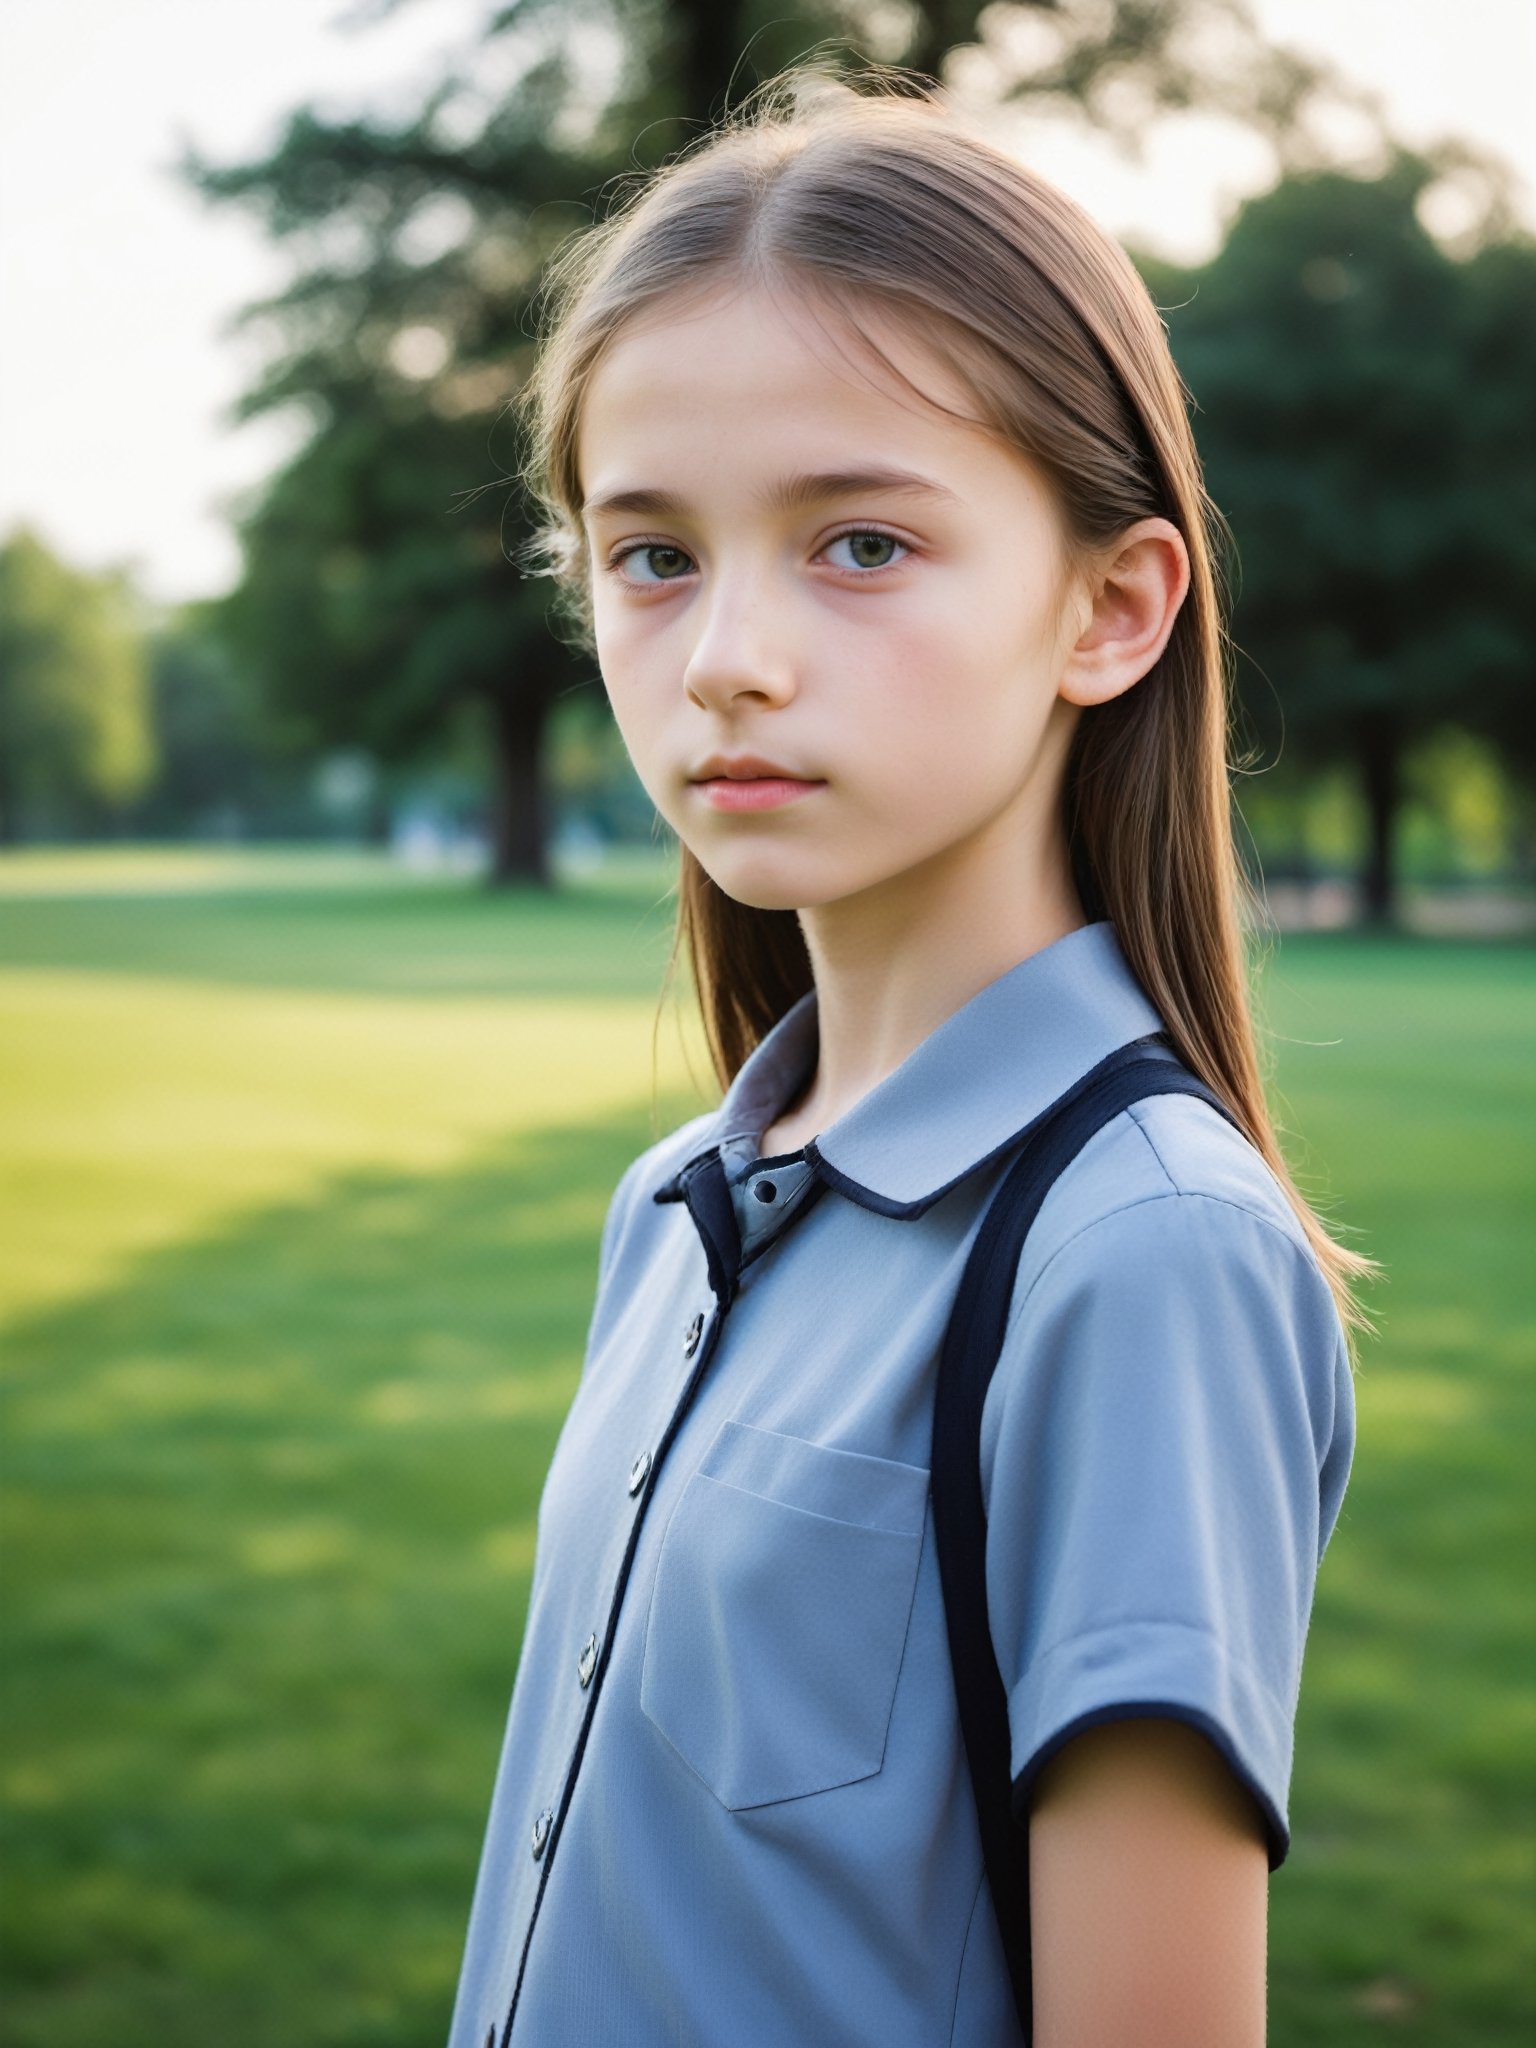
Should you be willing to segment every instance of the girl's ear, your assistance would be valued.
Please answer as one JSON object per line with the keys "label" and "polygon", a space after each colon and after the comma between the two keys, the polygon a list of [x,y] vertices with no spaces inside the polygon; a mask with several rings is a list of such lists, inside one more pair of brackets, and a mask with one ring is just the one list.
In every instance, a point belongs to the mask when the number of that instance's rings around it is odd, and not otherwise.
{"label": "girl's ear", "polygon": [[1066,656],[1057,693],[1071,703],[1087,706],[1118,696],[1145,675],[1163,651],[1191,579],[1188,552],[1183,536],[1170,521],[1159,517],[1142,520],[1128,528],[1088,574],[1079,603],[1089,615]]}

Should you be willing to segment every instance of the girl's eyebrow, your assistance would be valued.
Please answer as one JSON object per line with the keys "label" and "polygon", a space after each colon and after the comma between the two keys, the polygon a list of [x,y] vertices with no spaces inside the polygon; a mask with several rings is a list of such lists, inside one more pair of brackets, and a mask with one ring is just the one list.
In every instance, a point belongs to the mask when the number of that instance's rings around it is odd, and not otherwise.
{"label": "girl's eyebrow", "polygon": [[[796,473],[779,479],[753,495],[765,509],[777,513],[792,511],[836,497],[877,492],[927,498],[957,504],[961,502],[956,493],[934,480],[901,468],[880,466],[818,473]],[[582,504],[582,516],[587,520],[607,514],[656,515],[684,515],[690,510],[686,500],[673,492],[641,487],[607,492]]]}

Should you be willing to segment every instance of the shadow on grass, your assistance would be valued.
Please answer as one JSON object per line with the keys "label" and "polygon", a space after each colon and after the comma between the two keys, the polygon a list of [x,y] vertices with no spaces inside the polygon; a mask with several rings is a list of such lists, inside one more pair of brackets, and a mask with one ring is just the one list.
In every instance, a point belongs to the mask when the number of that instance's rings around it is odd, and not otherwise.
{"label": "shadow on grass", "polygon": [[10,1328],[6,1434],[8,1782],[6,2038],[11,2048],[108,2040],[130,2044],[423,2044],[444,2035],[497,1745],[517,1662],[543,1476],[581,1367],[605,1205],[623,1167],[652,1140],[648,1104],[615,1124],[524,1135],[451,1177],[358,1172],[336,1182],[322,1205],[271,1208],[224,1235],[144,1259],[129,1284]]}
{"label": "shadow on grass", "polygon": [[[653,1135],[646,1104],[610,1126],[553,1128],[501,1145],[454,1175],[352,1174],[319,1205],[272,1208],[223,1235],[143,1260],[129,1284],[11,1327],[7,1460],[8,2048],[103,2042],[173,2048],[217,2037],[228,2048],[411,2048],[443,2038],[503,1714],[517,1663],[542,1477],[581,1365],[603,1210],[620,1172]],[[1293,1860],[1271,1889],[1271,2040],[1337,2048],[1386,2033],[1407,2048],[1523,2048],[1530,2037],[1531,1555],[1531,961],[1500,949],[1288,940],[1269,977],[1296,1126],[1390,1277],[1359,1383],[1361,1442],[1345,1513],[1321,1577],[1297,1736]],[[697,1111],[693,1100],[661,1105],[664,1130]]]}

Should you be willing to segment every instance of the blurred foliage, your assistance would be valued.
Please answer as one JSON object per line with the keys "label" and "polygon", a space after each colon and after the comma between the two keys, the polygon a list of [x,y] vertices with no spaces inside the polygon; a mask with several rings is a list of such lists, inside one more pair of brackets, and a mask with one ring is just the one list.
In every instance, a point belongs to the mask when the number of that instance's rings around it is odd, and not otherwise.
{"label": "blurred foliage", "polygon": [[[270,355],[241,412],[300,410],[311,430],[296,455],[247,503],[244,578],[231,598],[141,624],[139,705],[136,771],[123,680],[75,687],[85,610],[72,619],[46,683],[0,682],[0,820],[53,830],[126,822],[139,831],[383,833],[400,805],[490,830],[493,878],[546,881],[554,825],[574,816],[612,838],[653,836],[657,826],[589,667],[549,628],[550,586],[521,577],[505,557],[529,529],[505,403],[531,362],[544,266],[626,176],[665,159],[725,106],[811,48],[833,69],[873,61],[962,80],[965,96],[1093,123],[1135,150],[1154,118],[1196,108],[1244,121],[1267,137],[1289,175],[1239,214],[1218,257],[1195,271],[1141,259],[1198,404],[1197,437],[1240,548],[1241,745],[1261,768],[1238,792],[1262,856],[1298,866],[1359,859],[1376,912],[1389,912],[1397,867],[1470,872],[1498,845],[1517,868],[1530,838],[1507,778],[1531,779],[1531,722],[1523,716],[1533,581],[1532,244],[1514,231],[1499,170],[1463,147],[1420,159],[1390,149],[1366,101],[1315,67],[1263,45],[1244,0],[852,4],[827,0],[790,19],[755,3],[529,0],[494,10],[405,116],[337,121],[300,109],[267,159],[221,168],[189,157],[186,173],[211,200],[249,207],[294,254],[292,285],[244,316],[267,331]],[[1499,798],[1416,796],[1408,763],[1449,725],[1498,749]],[[1379,176],[1325,169],[1343,108],[1375,136]],[[387,0],[353,13],[358,25],[423,0]],[[1481,772],[1466,752],[1446,775],[1460,786]]]}
{"label": "blurred foliage", "polygon": [[137,601],[124,573],[93,575],[66,566],[33,531],[22,525],[0,547],[0,841],[15,840],[26,830],[93,823],[110,816],[144,787],[156,768],[148,680]]}
{"label": "blurred foliage", "polygon": [[[1348,95],[1318,67],[1267,48],[1242,0],[1108,0],[1062,8],[1049,0],[815,0],[788,16],[762,0],[516,0],[489,10],[480,36],[431,83],[406,118],[335,121],[301,108],[264,160],[220,167],[189,154],[184,172],[208,200],[244,206],[294,252],[293,284],[247,312],[272,340],[270,363],[242,403],[242,416],[298,407],[311,426],[306,443],[247,509],[244,578],[223,615],[231,640],[283,717],[303,720],[316,744],[361,745],[384,759],[406,759],[466,701],[480,705],[493,768],[493,877],[547,880],[546,723],[559,696],[596,680],[548,626],[549,586],[520,579],[503,556],[532,529],[503,408],[531,363],[539,280],[558,245],[596,217],[616,176],[657,164],[758,81],[815,47],[837,69],[874,59],[935,77],[962,46],[997,100],[1072,109],[1130,143],[1154,113],[1204,105],[1256,125],[1293,159],[1317,156],[1322,113]],[[399,4],[385,0],[350,17],[364,27]]]}
{"label": "blurred foliage", "polygon": [[1408,795],[1403,824],[1403,866],[1408,872],[1458,876],[1495,876],[1513,871],[1529,876],[1536,865],[1536,792],[1529,779],[1519,783],[1508,773],[1503,756],[1478,736],[1452,727],[1439,732],[1406,759],[1404,780]]}
{"label": "blurred foliage", "polygon": [[[1395,830],[1395,871],[1402,884],[1437,887],[1477,883],[1514,884],[1527,890],[1536,878],[1536,787],[1513,774],[1507,761],[1491,741],[1447,724],[1406,748],[1402,765],[1403,799]],[[1351,878],[1362,870],[1371,828],[1358,777],[1349,761],[1309,763],[1287,745],[1280,757],[1237,778],[1236,793],[1242,819],[1241,844],[1265,884]]]}
{"label": "blurred foliage", "polygon": [[237,836],[262,798],[271,794],[263,785],[264,758],[274,746],[270,728],[247,680],[210,624],[214,605],[205,601],[184,606],[161,622],[148,640],[148,656],[152,711],[159,756],[158,773],[134,812],[137,832],[168,835],[187,830],[214,836]]}
{"label": "blurred foliage", "polygon": [[1424,220],[1450,166],[1400,152],[1383,175],[1368,179],[1333,173],[1296,174],[1241,209],[1215,259],[1192,271],[1143,259],[1142,268],[1168,320],[1175,356],[1197,402],[1196,429],[1211,490],[1234,528],[1240,562],[1234,619],[1243,719],[1263,758],[1288,750],[1308,768],[1342,759],[1354,762],[1368,818],[1367,905],[1379,916],[1392,911],[1396,817],[1404,798],[1403,755],[1447,721],[1488,740],[1527,781],[1536,762],[1536,729],[1529,715],[1536,607],[1536,244],[1507,230],[1457,256],[1430,235]]}

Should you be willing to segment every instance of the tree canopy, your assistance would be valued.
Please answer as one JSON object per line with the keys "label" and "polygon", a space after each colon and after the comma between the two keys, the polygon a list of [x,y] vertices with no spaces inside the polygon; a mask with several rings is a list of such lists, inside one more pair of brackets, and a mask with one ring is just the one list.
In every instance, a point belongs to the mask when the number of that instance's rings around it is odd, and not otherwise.
{"label": "tree canopy", "polygon": [[1528,706],[1536,619],[1536,241],[1510,234],[1454,257],[1425,229],[1423,200],[1441,173],[1433,162],[1403,152],[1379,178],[1299,173],[1241,209],[1215,259],[1195,271],[1143,264],[1168,321],[1175,356],[1196,400],[1195,427],[1212,493],[1230,521],[1237,545],[1234,628],[1244,720],[1265,757],[1293,748],[1307,761],[1353,756],[1373,819],[1367,900],[1380,915],[1391,911],[1392,835],[1403,750],[1447,721],[1490,739],[1528,774],[1536,747]]}
{"label": "tree canopy", "polygon": [[109,815],[144,789],[157,765],[149,711],[148,677],[134,594],[124,574],[93,575],[68,567],[31,528],[22,525],[0,547],[0,840],[15,840],[23,830],[58,831]]}
{"label": "tree canopy", "polygon": [[[249,311],[275,338],[270,364],[243,401],[245,416],[298,405],[311,423],[307,441],[258,498],[242,524],[245,576],[225,612],[228,631],[283,716],[306,722],[319,742],[365,744],[384,758],[405,756],[467,705],[479,708],[496,771],[494,874],[544,879],[547,826],[540,754],[556,698],[591,681],[590,671],[550,631],[548,585],[520,579],[506,558],[531,527],[517,484],[477,496],[511,454],[497,419],[532,358],[539,278],[558,244],[593,219],[615,174],[657,163],[761,78],[816,46],[838,65],[872,59],[936,77],[959,46],[978,59],[999,102],[1072,107],[1123,138],[1135,138],[1155,111],[1205,105],[1257,125],[1291,156],[1315,154],[1308,121],[1338,88],[1316,67],[1266,48],[1243,0],[1107,0],[1092,8],[1039,0],[917,0],[890,7],[817,0],[788,17],[763,1],[511,0],[489,12],[479,46],[429,87],[409,119],[332,121],[302,108],[265,160],[221,167],[189,156],[186,172],[209,200],[250,208],[296,256],[291,288]],[[360,20],[426,0],[382,0]]]}

